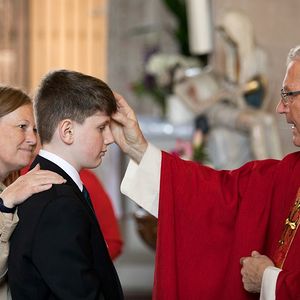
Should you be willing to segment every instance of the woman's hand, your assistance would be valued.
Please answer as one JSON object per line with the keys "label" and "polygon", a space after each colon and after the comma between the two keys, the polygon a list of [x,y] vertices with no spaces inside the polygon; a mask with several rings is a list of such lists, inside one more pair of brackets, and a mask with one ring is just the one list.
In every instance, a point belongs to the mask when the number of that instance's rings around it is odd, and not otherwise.
{"label": "woman's hand", "polygon": [[0,196],[3,200],[3,203],[6,207],[11,208],[21,203],[34,194],[50,189],[52,186],[52,184],[61,184],[67,182],[64,178],[54,172],[46,170],[40,170],[40,166],[36,165],[33,169],[26,174],[19,177],[19,178],[6,188],[3,191]]}

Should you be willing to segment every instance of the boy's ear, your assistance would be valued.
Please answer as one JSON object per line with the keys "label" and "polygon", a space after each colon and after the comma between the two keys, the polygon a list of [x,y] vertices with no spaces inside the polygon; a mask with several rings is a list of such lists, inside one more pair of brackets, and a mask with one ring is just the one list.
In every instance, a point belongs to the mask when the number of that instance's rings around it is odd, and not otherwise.
{"label": "boy's ear", "polygon": [[65,143],[69,145],[73,143],[74,139],[74,134],[73,136],[74,130],[74,126],[73,121],[69,119],[64,119],[66,120],[62,120],[59,124],[59,133],[61,140]]}

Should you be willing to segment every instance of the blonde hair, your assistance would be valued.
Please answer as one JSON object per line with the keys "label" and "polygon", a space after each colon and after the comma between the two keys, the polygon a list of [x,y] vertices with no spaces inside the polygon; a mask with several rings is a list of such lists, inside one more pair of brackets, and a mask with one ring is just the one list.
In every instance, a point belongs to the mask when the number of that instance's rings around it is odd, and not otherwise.
{"label": "blonde hair", "polygon": [[12,112],[22,106],[28,104],[32,104],[31,98],[25,93],[19,89],[13,87],[5,86],[0,86],[0,118]]}

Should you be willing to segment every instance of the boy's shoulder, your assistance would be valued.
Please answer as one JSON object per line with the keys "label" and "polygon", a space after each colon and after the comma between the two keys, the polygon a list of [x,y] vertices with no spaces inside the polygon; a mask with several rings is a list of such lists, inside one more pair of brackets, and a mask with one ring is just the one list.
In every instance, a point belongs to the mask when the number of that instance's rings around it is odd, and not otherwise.
{"label": "boy's shoulder", "polygon": [[80,201],[78,201],[78,196],[74,188],[67,184],[56,184],[58,185],[53,185],[50,189],[39,193],[34,194],[31,196],[18,207],[18,214],[20,217],[28,215],[32,217],[35,215],[38,215],[42,213],[44,209],[50,206],[62,207],[66,208],[69,206],[80,205]]}
{"label": "boy's shoulder", "polygon": [[18,207],[19,222],[18,227],[29,232],[31,227],[32,234],[39,225],[42,220],[48,220],[50,222],[64,218],[70,220],[79,219],[86,220],[87,217],[86,210],[76,191],[72,186],[65,184],[54,185],[48,190],[35,194],[30,197]]}

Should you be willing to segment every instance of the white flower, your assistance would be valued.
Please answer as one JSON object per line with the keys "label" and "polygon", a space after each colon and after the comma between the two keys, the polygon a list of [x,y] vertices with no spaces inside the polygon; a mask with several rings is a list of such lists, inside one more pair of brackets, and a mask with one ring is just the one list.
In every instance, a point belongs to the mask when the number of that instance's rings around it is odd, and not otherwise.
{"label": "white flower", "polygon": [[156,77],[157,83],[162,86],[167,86],[172,82],[172,78],[174,69],[176,67],[186,68],[199,66],[199,62],[196,58],[188,57],[183,56],[178,54],[153,54],[150,58],[146,66],[146,72],[152,76]]}

